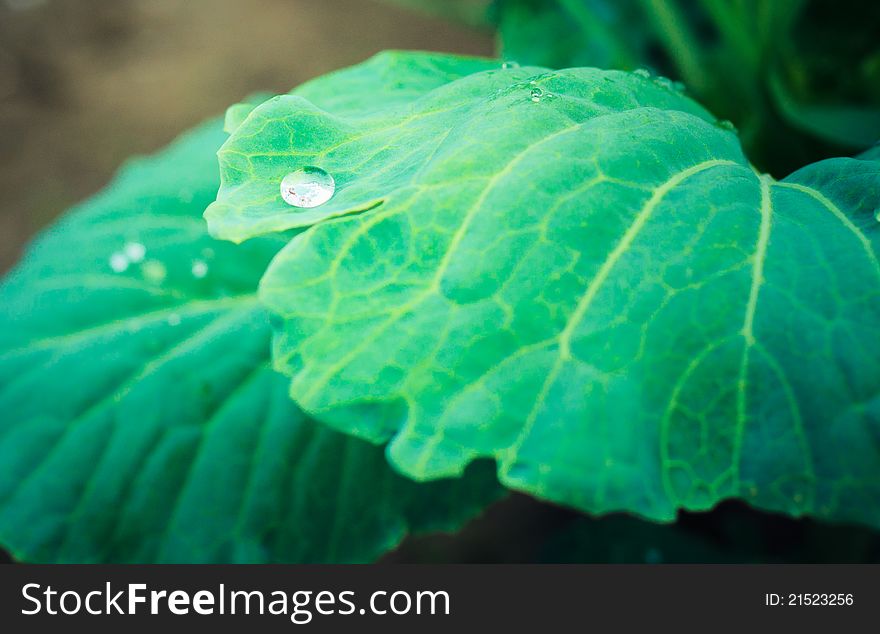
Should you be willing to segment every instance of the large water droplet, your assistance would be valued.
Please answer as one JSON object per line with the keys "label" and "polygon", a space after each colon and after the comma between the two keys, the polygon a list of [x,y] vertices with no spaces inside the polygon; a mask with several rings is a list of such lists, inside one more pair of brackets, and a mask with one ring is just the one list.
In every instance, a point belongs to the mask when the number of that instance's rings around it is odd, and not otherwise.
{"label": "large water droplet", "polygon": [[302,208],[313,208],[328,202],[335,192],[335,182],[332,176],[319,167],[307,166],[286,175],[281,181],[280,188],[282,198],[291,206]]}
{"label": "large water droplet", "polygon": [[520,68],[520,64],[518,62],[514,61],[504,61],[502,64],[502,69],[507,70],[513,69]]}
{"label": "large water droplet", "polygon": [[125,256],[133,263],[140,263],[144,258],[146,254],[146,249],[143,244],[135,242],[130,242],[125,245],[123,249]]}
{"label": "large water droplet", "polygon": [[545,93],[542,88],[533,88],[530,93],[531,101],[536,102],[540,102],[543,97],[544,97]]}
{"label": "large water droplet", "polygon": [[109,259],[109,264],[112,270],[117,273],[121,273],[127,270],[130,263],[128,258],[123,252],[114,252]]}
{"label": "large water droplet", "polygon": [[209,268],[207,263],[203,260],[197,259],[192,262],[191,271],[192,275],[197,279],[201,279],[205,277],[208,273]]}

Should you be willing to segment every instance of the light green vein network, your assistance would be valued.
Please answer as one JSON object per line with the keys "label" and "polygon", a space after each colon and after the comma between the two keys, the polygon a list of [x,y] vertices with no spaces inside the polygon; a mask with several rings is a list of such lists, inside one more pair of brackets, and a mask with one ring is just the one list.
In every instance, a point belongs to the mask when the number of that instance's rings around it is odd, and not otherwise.
{"label": "light green vein network", "polygon": [[[495,458],[504,485],[591,512],[626,510],[657,520],[672,520],[679,509],[703,510],[731,496],[768,510],[880,526],[880,279],[877,256],[880,165],[869,156],[816,163],[779,182],[752,170],[735,134],[667,83],[634,74],[585,69],[492,68],[448,79],[452,57],[395,53],[337,75],[341,88],[389,66],[402,85],[422,84],[423,91],[353,112],[297,94],[267,102],[245,117],[220,152],[223,186],[207,214],[213,232],[234,240],[306,226],[273,261],[261,283],[260,300],[279,317],[274,346],[274,365],[291,377],[291,397],[308,412],[339,429],[376,441],[390,440],[389,459],[404,473],[421,480],[457,475],[479,456]],[[335,176],[338,192],[328,204],[303,212],[285,205],[277,190],[286,171],[314,164]],[[437,86],[423,79],[434,63]]]}

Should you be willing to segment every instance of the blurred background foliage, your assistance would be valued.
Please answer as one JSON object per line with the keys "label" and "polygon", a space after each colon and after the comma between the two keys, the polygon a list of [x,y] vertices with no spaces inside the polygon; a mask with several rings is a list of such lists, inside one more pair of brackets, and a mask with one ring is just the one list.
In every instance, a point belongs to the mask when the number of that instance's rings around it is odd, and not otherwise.
{"label": "blurred background foliage", "polygon": [[497,0],[487,10],[486,17],[498,24],[503,54],[518,61],[556,67],[589,66],[630,70],[644,68],[683,83],[689,93],[719,117],[735,123],[751,161],[779,178],[808,163],[830,156],[853,154],[880,139],[880,3],[861,0]]}
{"label": "blurred background foliage", "polygon": [[498,31],[500,54],[513,61],[556,68],[583,66],[629,70],[643,68],[684,84],[688,92],[720,118],[735,122],[749,157],[758,167],[780,178],[808,163],[831,156],[854,154],[880,139],[880,2],[849,0],[391,0],[433,14]]}
{"label": "blurred background foliage", "polygon": [[[752,13],[761,0],[678,2],[619,0],[117,0],[0,0],[0,273],[17,261],[27,240],[69,206],[101,188],[126,157],[156,151],[184,130],[257,91],[284,92],[301,82],[390,48],[434,50],[477,55],[494,55],[498,27],[505,55],[520,61],[554,66],[587,65],[626,68],[643,67],[689,83],[690,91],[723,117],[735,121],[761,162],[777,171],[826,155],[848,153],[871,125],[880,99],[878,31],[880,3],[859,3],[868,13],[848,10],[849,0],[782,0],[773,3],[775,18]],[[862,527],[834,526],[758,512],[740,503],[725,503],[709,513],[683,514],[675,525],[658,525],[620,514],[594,519],[516,494],[494,506],[459,535],[412,538],[382,561],[521,562],[752,562],[880,562],[880,535]],[[687,11],[686,24],[707,67],[695,68],[682,57],[678,43],[656,26],[663,6]],[[712,11],[733,11],[757,30],[730,32],[711,27]],[[745,59],[718,54],[719,40],[734,37]],[[766,20],[787,20],[786,40],[768,36]]]}

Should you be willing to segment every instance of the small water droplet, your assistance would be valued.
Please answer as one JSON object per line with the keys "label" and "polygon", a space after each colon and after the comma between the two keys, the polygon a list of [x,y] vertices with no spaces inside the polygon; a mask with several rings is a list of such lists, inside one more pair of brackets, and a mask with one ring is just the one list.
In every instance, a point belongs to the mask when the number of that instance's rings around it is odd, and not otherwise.
{"label": "small water droplet", "polygon": [[731,121],[727,120],[719,120],[716,122],[716,126],[722,129],[729,131],[736,132],[737,130],[735,125]]}
{"label": "small water droplet", "polygon": [[663,76],[658,76],[653,79],[654,83],[662,88],[669,90],[674,90],[673,86],[673,82],[669,79]]}
{"label": "small water droplet", "polygon": [[504,61],[502,64],[502,69],[505,70],[515,69],[520,68],[520,64],[518,62],[514,61]]}
{"label": "small water droplet", "polygon": [[117,273],[121,273],[127,270],[130,263],[128,258],[123,252],[114,252],[109,259],[109,264],[112,270]]}
{"label": "small water droplet", "polygon": [[192,275],[197,279],[201,279],[205,277],[208,273],[209,268],[207,262],[198,259],[193,261],[192,265],[191,270]]}
{"label": "small water droplet", "polygon": [[332,176],[322,169],[317,167],[307,166],[286,175],[282,180],[280,186],[281,196],[289,205],[300,208],[313,208],[328,202],[335,192],[335,182]]}
{"label": "small water droplet", "polygon": [[130,242],[125,245],[123,249],[125,255],[131,263],[140,263],[144,258],[147,250],[143,244],[135,242]]}
{"label": "small water droplet", "polygon": [[643,78],[649,78],[651,77],[651,73],[648,69],[644,68],[638,68],[633,71],[632,70],[633,74]]}
{"label": "small water droplet", "polygon": [[536,103],[541,101],[545,94],[541,88],[532,88],[530,95],[531,101],[536,102]]}
{"label": "small water droplet", "polygon": [[148,260],[141,266],[141,271],[145,279],[152,283],[157,284],[162,283],[167,275],[167,270],[164,264],[156,260]]}
{"label": "small water droplet", "polygon": [[172,313],[167,317],[167,321],[168,325],[172,326],[176,326],[180,324],[182,320],[180,315],[176,313]]}

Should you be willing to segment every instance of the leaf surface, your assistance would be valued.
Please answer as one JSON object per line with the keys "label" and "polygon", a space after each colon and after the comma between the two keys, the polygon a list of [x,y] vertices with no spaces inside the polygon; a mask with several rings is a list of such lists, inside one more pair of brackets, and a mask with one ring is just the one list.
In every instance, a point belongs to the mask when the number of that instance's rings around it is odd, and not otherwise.
{"label": "leaf surface", "polygon": [[[781,182],[755,172],[744,157],[736,136],[679,93],[642,76],[584,68],[556,72],[519,68],[478,72],[364,117],[328,111],[302,99],[275,100],[254,110],[223,148],[251,166],[241,171],[224,160],[224,185],[210,221],[236,239],[318,223],[295,237],[274,260],[261,283],[261,300],[282,319],[275,343],[274,364],[292,378],[291,395],[303,408],[336,427],[376,441],[391,439],[390,459],[417,480],[454,476],[479,457],[494,457],[504,485],[591,512],[627,510],[658,520],[672,520],[679,509],[705,510],[725,498],[740,497],[761,508],[880,525],[880,272],[877,255],[880,178],[877,160],[838,159],[813,165]],[[305,212],[284,205],[276,188],[282,174],[303,165],[318,165],[338,177],[339,190],[328,204]]]}
{"label": "leaf surface", "polygon": [[256,284],[269,260],[286,240],[271,236],[238,247],[209,238],[201,213],[218,187],[215,152],[224,138],[217,121],[194,131],[157,156],[129,164],[106,191],[66,215],[32,246],[0,290],[0,544],[28,562],[369,562],[393,547],[410,531],[454,529],[499,495],[492,471],[480,466],[465,479],[422,486],[393,474],[381,448],[338,433],[309,419],[288,399],[285,379],[270,369],[270,325],[256,297]]}

